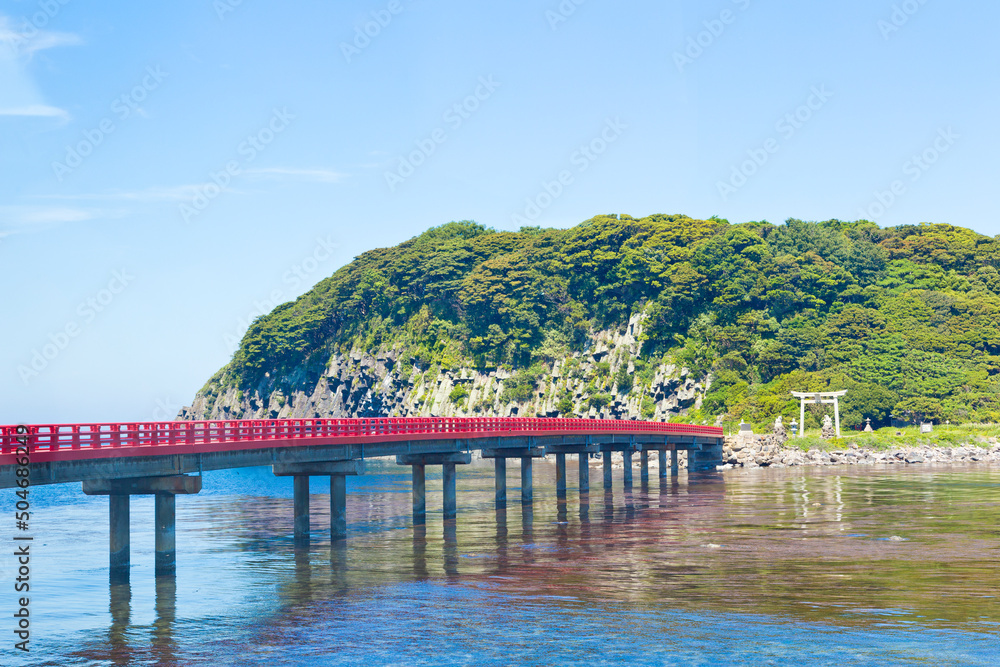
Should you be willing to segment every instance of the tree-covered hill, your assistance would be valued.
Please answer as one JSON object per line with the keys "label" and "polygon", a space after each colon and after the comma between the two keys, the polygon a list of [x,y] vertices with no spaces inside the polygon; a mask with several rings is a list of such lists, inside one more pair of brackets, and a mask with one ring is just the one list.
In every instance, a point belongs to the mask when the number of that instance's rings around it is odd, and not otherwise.
{"label": "tree-covered hill", "polygon": [[[700,405],[678,411],[677,417],[702,420],[724,414],[757,422],[798,414],[789,390],[849,389],[842,420],[850,428],[869,416],[879,425],[891,414],[952,421],[1000,421],[1000,240],[945,224],[925,224],[883,229],[868,221],[841,221],[731,224],[723,219],[696,220],[680,215],[627,216],[605,215],[566,230],[523,228],[518,232],[499,232],[468,221],[448,223],[392,248],[367,251],[295,301],[281,306],[252,323],[232,361],[199,394],[212,397],[227,389],[263,396],[316,383],[335,356],[357,351],[397,350],[406,367],[513,371],[503,391],[506,400],[527,400],[540,377],[577,352],[592,348],[595,331],[622,330],[641,315],[640,344],[605,370],[598,362],[581,381],[584,405],[599,407],[614,395],[640,391],[664,362],[687,370],[710,385]],[[571,401],[568,384],[559,411],[580,411],[580,390]]]}

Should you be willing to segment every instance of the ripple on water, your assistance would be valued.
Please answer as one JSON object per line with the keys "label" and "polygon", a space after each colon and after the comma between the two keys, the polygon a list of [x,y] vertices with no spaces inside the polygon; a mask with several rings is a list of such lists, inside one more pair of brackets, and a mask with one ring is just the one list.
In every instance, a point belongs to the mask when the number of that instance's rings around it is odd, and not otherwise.
{"label": "ripple on water", "polygon": [[[470,466],[459,475],[461,511],[453,530],[432,512],[424,529],[411,527],[405,478],[388,472],[349,480],[349,540],[330,549],[328,497],[312,496],[313,540],[298,546],[291,537],[291,500],[285,482],[258,471],[205,475],[206,495],[178,498],[178,572],[175,580],[156,581],[152,575],[152,499],[133,499],[131,586],[107,586],[107,501],[76,499],[72,487],[38,487],[38,526],[44,539],[33,563],[33,655],[24,664],[591,664],[786,664],[796,662],[851,664],[997,664],[1000,576],[995,564],[1000,541],[1000,471],[989,469],[882,470],[793,468],[728,474],[699,484],[680,479],[623,494],[618,476],[613,495],[593,491],[583,503],[572,487],[567,502],[557,503],[551,466],[538,461],[533,511],[512,503],[505,512],[494,509],[492,469]],[[440,481],[428,479],[428,507],[440,507]]]}

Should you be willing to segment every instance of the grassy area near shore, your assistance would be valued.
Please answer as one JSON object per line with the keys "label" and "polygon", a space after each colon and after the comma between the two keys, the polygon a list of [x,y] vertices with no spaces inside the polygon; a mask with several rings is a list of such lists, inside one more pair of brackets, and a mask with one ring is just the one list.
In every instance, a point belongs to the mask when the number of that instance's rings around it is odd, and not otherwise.
{"label": "grassy area near shore", "polygon": [[900,428],[882,428],[869,433],[853,431],[842,431],[842,437],[825,440],[820,437],[820,429],[807,429],[803,438],[792,437],[787,441],[786,446],[800,448],[806,451],[812,449],[828,450],[847,449],[853,444],[861,448],[882,451],[902,447],[928,446],[943,447],[973,446],[990,447],[1000,441],[1000,425],[935,425],[931,433],[920,433],[920,426]]}

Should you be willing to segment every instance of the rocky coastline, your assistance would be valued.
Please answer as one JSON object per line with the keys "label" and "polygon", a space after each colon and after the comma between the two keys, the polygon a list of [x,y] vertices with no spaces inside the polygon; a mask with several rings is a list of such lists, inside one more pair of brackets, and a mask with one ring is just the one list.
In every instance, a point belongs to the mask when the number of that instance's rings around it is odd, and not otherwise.
{"label": "rocky coastline", "polygon": [[[785,446],[785,439],[770,434],[741,440],[734,436],[726,436],[722,464],[717,469],[721,471],[736,469],[779,468],[798,466],[872,466],[881,465],[1000,464],[1000,446],[994,438],[982,445],[970,444],[952,447],[922,445],[897,447],[884,450],[879,450],[852,445],[845,449],[824,450],[816,448],[806,451],[794,446]],[[624,458],[619,451],[612,454],[612,470],[621,470],[624,466]],[[650,471],[658,471],[659,462],[657,454],[651,451],[648,461]],[[604,465],[600,456],[589,460],[590,468],[600,468]],[[687,456],[682,454],[678,461],[680,470],[687,469]],[[634,472],[640,469],[639,455],[633,455],[632,462]],[[546,460],[554,463],[555,455],[549,455]]]}
{"label": "rocky coastline", "polygon": [[807,451],[799,447],[787,445],[790,441],[784,433],[739,435],[726,437],[723,453],[723,464],[719,469],[798,466],[805,465],[885,465],[1000,463],[1000,445],[995,438],[989,438],[980,443],[968,443],[955,447],[924,445],[902,445],[885,449],[866,448],[853,443],[845,449],[828,449],[812,448]]}

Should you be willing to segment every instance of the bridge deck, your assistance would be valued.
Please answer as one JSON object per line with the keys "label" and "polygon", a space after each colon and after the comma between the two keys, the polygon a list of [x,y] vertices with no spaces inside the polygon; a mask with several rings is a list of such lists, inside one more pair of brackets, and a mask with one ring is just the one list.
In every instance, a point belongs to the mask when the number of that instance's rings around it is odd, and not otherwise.
{"label": "bridge deck", "polygon": [[722,429],[715,427],[613,419],[487,418],[396,418],[259,420],[0,426],[0,489],[16,486],[15,469],[18,445],[28,446],[32,484],[45,484],[169,474],[283,463],[360,459],[402,454],[441,453],[515,447],[548,445],[645,445],[673,449],[694,449],[722,442]]}

